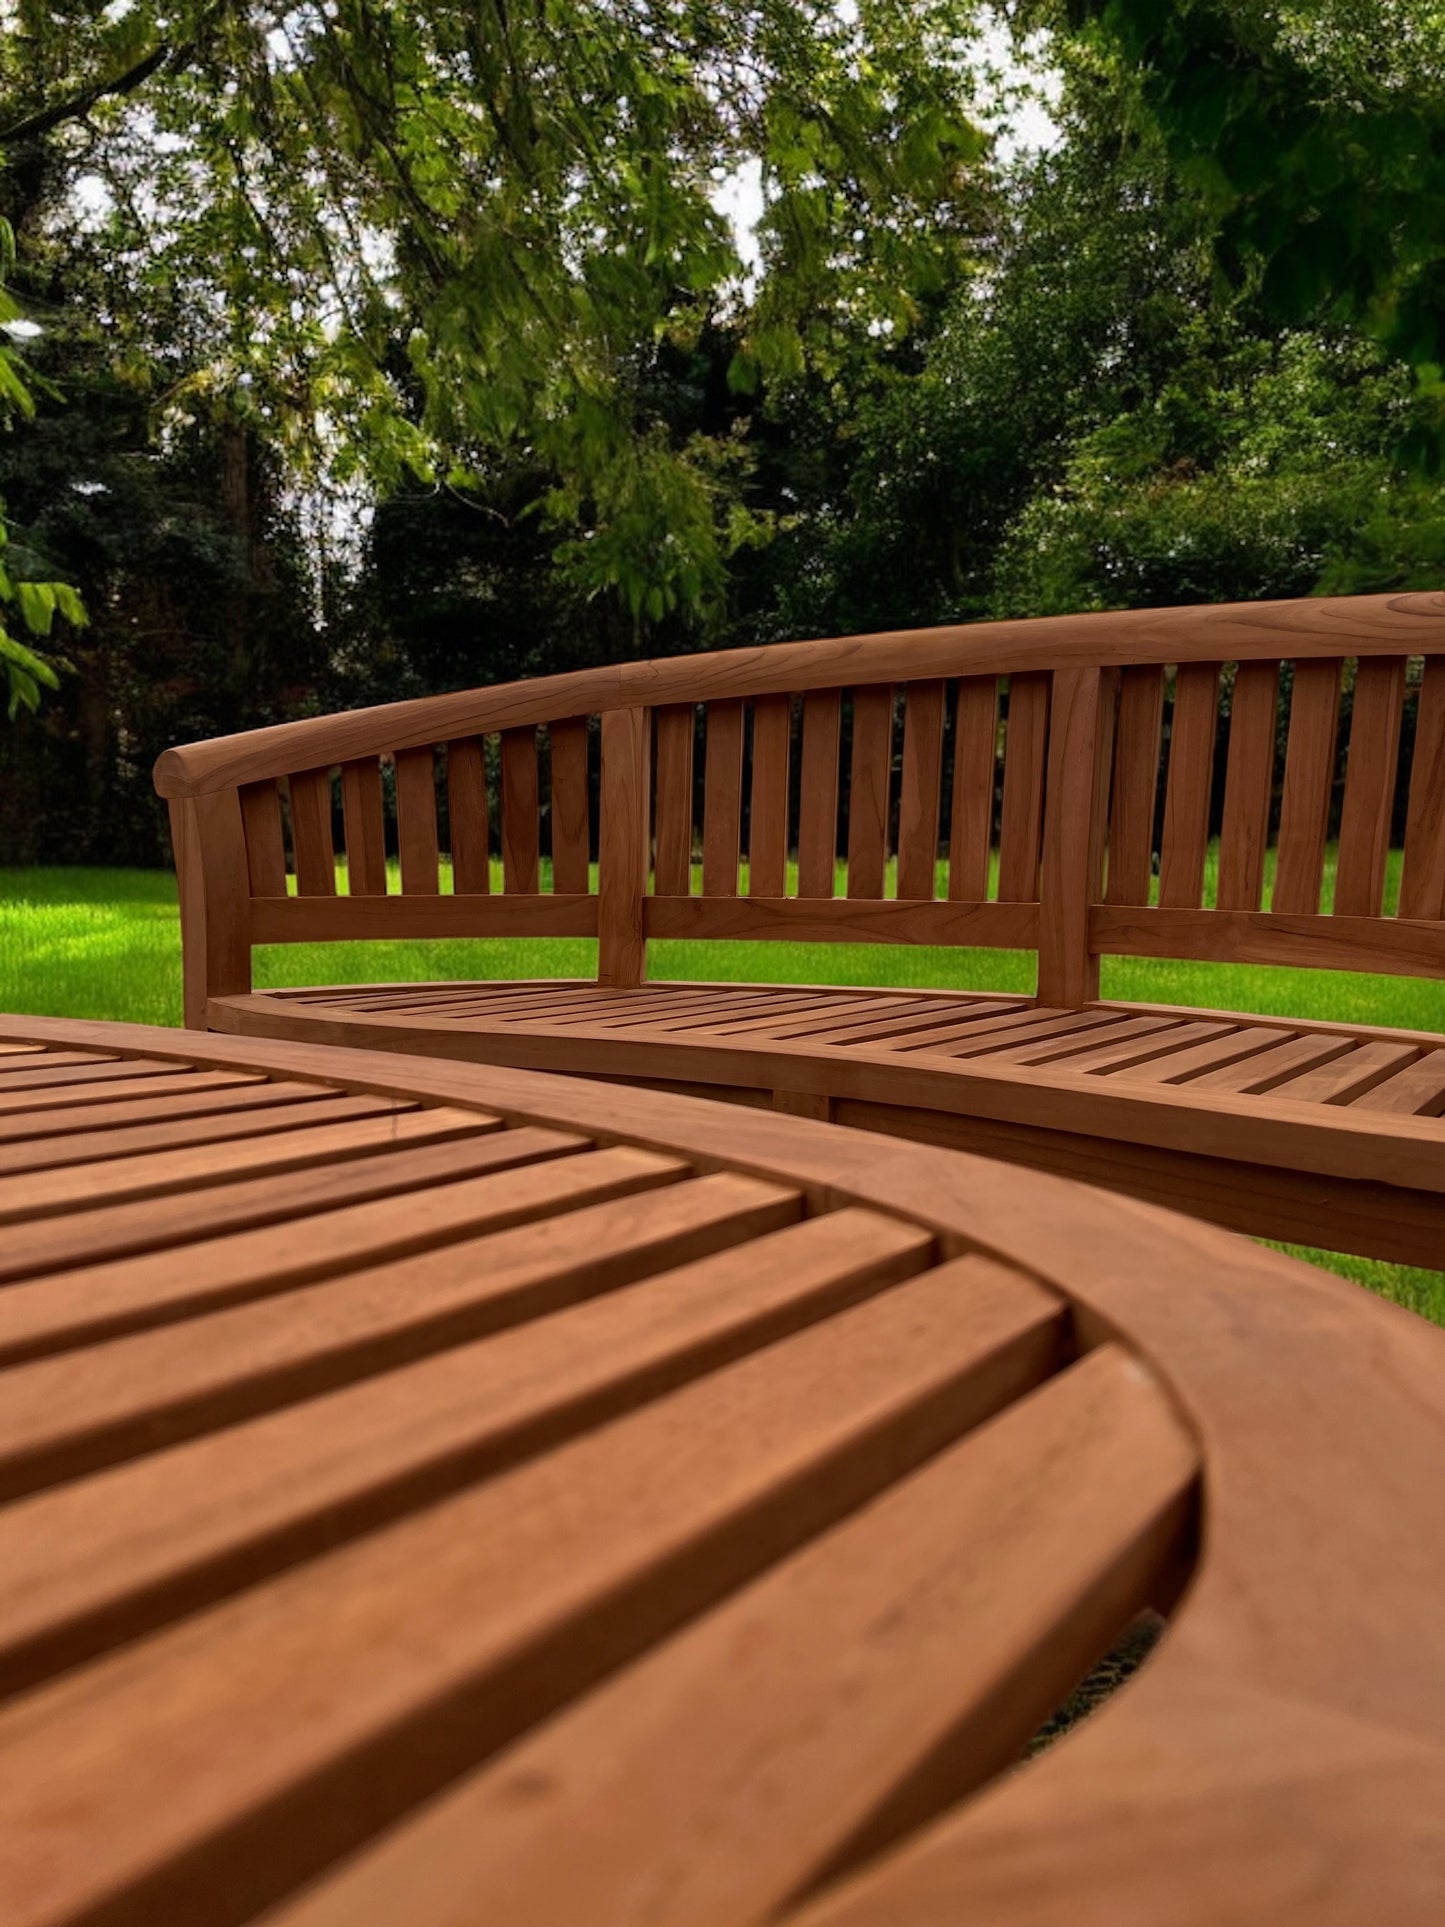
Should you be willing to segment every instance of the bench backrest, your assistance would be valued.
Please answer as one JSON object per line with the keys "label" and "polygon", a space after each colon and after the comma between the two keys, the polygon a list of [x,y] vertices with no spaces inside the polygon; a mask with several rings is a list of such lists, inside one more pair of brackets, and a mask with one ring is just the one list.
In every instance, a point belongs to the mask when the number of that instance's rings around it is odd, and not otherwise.
{"label": "bench backrest", "polygon": [[[165,753],[156,782],[171,804],[187,957],[187,1021],[203,1022],[205,998],[249,989],[252,944],[409,936],[597,935],[602,982],[641,982],[648,937],[873,941],[1037,949],[1041,998],[1072,1005],[1097,995],[1101,953],[1299,964],[1445,977],[1445,594],[1420,593],[1060,617],[798,643],[629,664],[295,722]],[[1325,900],[1326,844],[1339,825],[1332,903]],[[446,822],[453,888],[444,895],[439,820]],[[1403,866],[1395,888],[1388,853],[1403,832]],[[399,856],[399,892],[388,883],[387,848]],[[345,854],[348,892],[338,895],[337,857]]]}

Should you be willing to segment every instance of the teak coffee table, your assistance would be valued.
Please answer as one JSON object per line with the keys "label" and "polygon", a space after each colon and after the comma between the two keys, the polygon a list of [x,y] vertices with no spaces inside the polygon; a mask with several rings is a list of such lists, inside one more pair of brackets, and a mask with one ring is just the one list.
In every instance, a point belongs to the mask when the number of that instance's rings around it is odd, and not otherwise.
{"label": "teak coffee table", "polygon": [[[1154,1927],[1438,1922],[1445,1896],[1445,1334],[1351,1286],[1198,1223],[1036,1173],[778,1114],[536,1073],[111,1025],[5,1018],[0,1035],[0,1918],[7,1927],[695,1927],[782,1919],[815,1927]],[[1163,1639],[1118,1695],[1022,1766],[1039,1727],[1144,1608],[1167,1614]]]}

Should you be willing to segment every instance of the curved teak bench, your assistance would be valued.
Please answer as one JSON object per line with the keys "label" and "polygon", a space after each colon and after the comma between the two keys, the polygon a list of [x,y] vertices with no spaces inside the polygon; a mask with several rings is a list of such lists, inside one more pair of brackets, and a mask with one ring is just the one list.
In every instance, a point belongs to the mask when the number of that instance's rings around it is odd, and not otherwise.
{"label": "curved teak bench", "polygon": [[[1440,1034],[1099,1001],[1099,956],[1110,953],[1445,976],[1445,596],[1413,594],[1070,617],[812,642],[620,666],[305,721],[167,752],[156,771],[173,813],[186,951],[186,1018],[192,1026],[410,1050],[698,1089],[1004,1155],[1162,1200],[1241,1229],[1431,1265],[1445,1264],[1445,1043]],[[688,937],[1033,948],[1038,954],[1037,997],[645,983],[648,939]],[[516,935],[596,936],[597,982],[360,987],[252,995],[250,947],[293,940]],[[1342,736],[1346,745],[1332,891],[1325,870]],[[386,792],[394,784],[399,891],[388,882]],[[1391,831],[1404,827],[1398,884],[1390,876]],[[1222,822],[1216,875],[1208,864],[1211,821]]]}
{"label": "curved teak bench", "polygon": [[[8,1927],[896,1927],[1435,1927],[1445,1908],[1445,1535],[1445,1334],[1350,1285],[1205,1226],[1037,1173],[773,1114],[514,1070],[111,1025],[0,1017],[0,1917]],[[1167,1613],[1162,1641],[1110,1704],[1020,1767],[1032,1735],[1143,1606]]]}

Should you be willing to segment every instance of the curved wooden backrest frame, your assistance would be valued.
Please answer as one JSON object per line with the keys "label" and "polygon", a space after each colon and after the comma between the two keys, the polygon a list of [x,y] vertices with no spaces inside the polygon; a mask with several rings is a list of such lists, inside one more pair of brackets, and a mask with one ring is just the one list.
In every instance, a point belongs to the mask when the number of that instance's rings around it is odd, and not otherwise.
{"label": "curved wooden backrest frame", "polygon": [[[171,803],[187,956],[187,1022],[203,1023],[206,998],[249,990],[252,944],[390,936],[597,935],[603,983],[641,982],[647,937],[881,941],[1037,949],[1041,998],[1072,1007],[1098,994],[1098,957],[1111,952],[1445,975],[1445,594],[1420,593],[1057,617],[798,643],[621,665],[297,722],[165,752],[156,785]],[[454,894],[439,888],[437,746],[443,746]],[[1322,901],[1326,835],[1347,730],[1333,904]],[[394,784],[401,894],[388,894],[382,780]],[[1397,914],[1384,916],[1391,823],[1406,811]],[[336,894],[332,772],[338,772],[349,892]],[[551,890],[541,888],[539,812],[550,817]],[[1209,832],[1223,798],[1217,883],[1206,880]],[[1274,881],[1266,885],[1276,792],[1279,814]],[[1281,730],[1281,668],[1289,675],[1288,727]],[[488,822],[488,764],[502,824]],[[1405,716],[1414,716],[1413,753],[1401,756]],[[502,889],[493,891],[491,850],[500,849]],[[595,826],[591,768],[601,746]]]}

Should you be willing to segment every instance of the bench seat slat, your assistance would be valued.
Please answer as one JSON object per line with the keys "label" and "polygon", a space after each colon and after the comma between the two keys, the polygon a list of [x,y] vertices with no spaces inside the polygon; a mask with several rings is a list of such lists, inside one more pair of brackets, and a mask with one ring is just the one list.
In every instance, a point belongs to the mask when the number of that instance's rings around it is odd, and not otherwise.
{"label": "bench seat slat", "polygon": [[406,1911],[442,1923],[505,1918],[514,1927],[586,1920],[594,1927],[632,1927],[640,1871],[676,1920],[717,1922],[774,1918],[790,1898],[849,1867],[966,1793],[1011,1758],[1085,1670],[1147,1585],[1180,1525],[1196,1452],[1156,1386],[1107,1346],[967,1438],[521,1744],[280,1915],[276,1927],[383,1927]]}
{"label": "bench seat slat", "polygon": [[[187,1624],[130,1647],[0,1712],[0,1826],[15,1849],[0,1870],[0,1910],[11,1927],[29,1927],[119,1905],[171,1927],[205,1927],[218,1889],[236,1918],[259,1911],[805,1539],[825,1528],[1045,1377],[1060,1360],[1063,1303],[1019,1276],[991,1294],[928,1273],[662,1398],[594,1434],[210,1609],[202,1643]],[[87,1853],[50,1851],[54,1815],[87,1812]],[[119,1773],[92,1741],[96,1728],[122,1732],[146,1773]]]}

